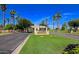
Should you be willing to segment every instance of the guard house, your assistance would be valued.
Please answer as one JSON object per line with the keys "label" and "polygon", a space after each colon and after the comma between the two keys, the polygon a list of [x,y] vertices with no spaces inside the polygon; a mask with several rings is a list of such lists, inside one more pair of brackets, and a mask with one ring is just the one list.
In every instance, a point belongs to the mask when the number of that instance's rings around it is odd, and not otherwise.
{"label": "guard house", "polygon": [[34,28],[33,29],[35,35],[48,35],[49,33],[48,28],[45,26],[39,26],[35,25],[30,27]]}

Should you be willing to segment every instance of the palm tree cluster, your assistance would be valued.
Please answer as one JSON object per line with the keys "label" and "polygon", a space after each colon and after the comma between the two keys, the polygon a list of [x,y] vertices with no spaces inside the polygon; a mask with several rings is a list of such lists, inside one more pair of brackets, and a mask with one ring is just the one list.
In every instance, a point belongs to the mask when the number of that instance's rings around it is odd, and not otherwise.
{"label": "palm tree cluster", "polygon": [[59,22],[61,17],[61,13],[59,12],[58,12],[52,17],[53,21],[53,30],[54,28],[54,21],[58,22],[57,23],[57,29],[60,29],[60,23]]}
{"label": "palm tree cluster", "polygon": [[[10,18],[5,18],[7,7],[7,5],[6,4],[2,4],[1,3],[0,8],[2,11],[2,18],[3,22],[3,26],[4,28],[7,20],[8,24],[10,24],[10,19]],[[15,10],[11,10],[10,12],[11,18],[11,22],[13,22],[11,24],[16,24],[14,23],[15,21],[15,16],[13,16],[17,13],[16,12]]]}
{"label": "palm tree cluster", "polygon": [[[7,20],[8,24],[17,25],[15,23],[15,19],[18,21],[19,17],[19,16],[15,18],[16,10],[15,12],[15,10],[11,10],[10,12],[11,18],[5,18],[6,11],[7,9],[7,5],[6,4],[2,4],[1,3],[0,8],[2,11],[2,18],[3,22],[3,26],[4,28]],[[61,16],[61,14],[62,13],[58,12],[52,17],[53,19],[53,30],[54,28],[54,21],[58,22],[57,23],[57,29],[60,29],[60,23],[59,23]],[[44,25],[47,26],[48,24],[47,25],[48,19],[43,20],[40,24],[40,25]]]}
{"label": "palm tree cluster", "polygon": [[2,4],[1,6],[2,14],[3,22],[3,26],[5,26],[5,12],[7,8],[5,4]]}
{"label": "palm tree cluster", "polygon": [[[1,3],[0,8],[2,11],[2,15],[3,19],[2,17],[3,23],[3,29],[6,30],[26,30],[26,28],[28,32],[28,27],[29,29],[31,25],[33,25],[31,21],[25,18],[23,18],[19,16],[15,17],[16,11],[14,10],[12,10],[8,13],[10,14],[10,18],[5,18],[5,13],[7,12],[5,12],[7,9],[7,5],[6,4],[2,4]],[[8,24],[7,25],[6,22],[7,20]],[[14,22],[18,21],[17,22],[17,23]],[[5,27],[5,23],[6,25]]]}
{"label": "palm tree cluster", "polygon": [[11,10],[10,12],[11,18],[13,23],[12,24],[14,23],[15,26],[15,19],[14,14],[15,16],[16,12],[15,10]]}

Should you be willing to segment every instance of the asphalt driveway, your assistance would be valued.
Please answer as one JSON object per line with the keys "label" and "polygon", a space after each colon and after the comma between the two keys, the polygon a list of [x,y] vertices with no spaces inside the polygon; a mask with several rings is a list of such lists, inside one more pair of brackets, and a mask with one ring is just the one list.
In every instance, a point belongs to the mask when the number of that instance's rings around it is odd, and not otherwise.
{"label": "asphalt driveway", "polygon": [[12,33],[14,34],[3,35],[5,36],[0,36],[0,54],[9,54],[13,52],[18,45],[22,43],[29,34],[27,33]]}
{"label": "asphalt driveway", "polygon": [[54,33],[50,33],[52,34],[60,36],[63,36],[67,38],[71,38],[79,40],[79,35],[70,34],[57,32],[52,32]]}

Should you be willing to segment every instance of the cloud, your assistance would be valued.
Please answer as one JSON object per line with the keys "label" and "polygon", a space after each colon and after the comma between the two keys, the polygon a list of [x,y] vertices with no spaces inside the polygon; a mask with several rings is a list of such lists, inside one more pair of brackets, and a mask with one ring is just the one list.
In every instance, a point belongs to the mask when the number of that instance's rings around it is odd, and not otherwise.
{"label": "cloud", "polygon": [[63,15],[74,15],[74,13],[63,13]]}
{"label": "cloud", "polygon": [[72,15],[76,16],[74,15],[79,15],[78,13],[79,13],[79,12],[73,12],[71,13],[64,13],[61,15],[66,16],[74,16]]}

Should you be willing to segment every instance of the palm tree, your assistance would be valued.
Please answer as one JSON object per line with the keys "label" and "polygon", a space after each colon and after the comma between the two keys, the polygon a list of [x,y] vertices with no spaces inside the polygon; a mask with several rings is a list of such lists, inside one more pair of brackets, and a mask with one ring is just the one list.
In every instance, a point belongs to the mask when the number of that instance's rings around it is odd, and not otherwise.
{"label": "palm tree", "polygon": [[57,24],[57,28],[60,29],[60,24],[59,23],[61,16],[62,15],[58,12],[57,12],[54,17],[56,18]]}
{"label": "palm tree", "polygon": [[53,31],[54,29],[54,21],[56,21],[56,17],[54,15],[53,18]]}
{"label": "palm tree", "polygon": [[15,18],[18,23],[21,18],[20,16],[16,16],[16,18]]}
{"label": "palm tree", "polygon": [[38,25],[45,26],[45,20],[42,20],[40,24]]}
{"label": "palm tree", "polygon": [[10,12],[12,23],[13,24],[15,25],[15,19],[14,14],[15,16],[16,12],[15,10],[11,10]]}
{"label": "palm tree", "polygon": [[48,26],[48,19],[45,19],[45,24],[47,28]]}
{"label": "palm tree", "polygon": [[9,25],[10,22],[10,19],[9,18],[6,19]]}
{"label": "palm tree", "polygon": [[3,19],[3,26],[5,26],[5,14],[6,8],[7,10],[6,4],[1,4],[2,15]]}

